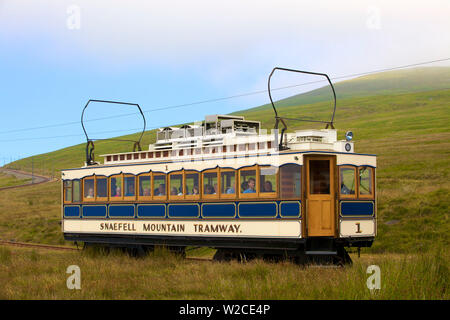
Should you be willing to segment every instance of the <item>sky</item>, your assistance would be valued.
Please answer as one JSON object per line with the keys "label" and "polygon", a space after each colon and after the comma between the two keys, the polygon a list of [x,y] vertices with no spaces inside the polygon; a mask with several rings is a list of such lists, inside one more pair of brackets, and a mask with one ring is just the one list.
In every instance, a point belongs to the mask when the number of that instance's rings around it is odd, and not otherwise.
{"label": "sky", "polygon": [[[89,99],[110,100],[137,103],[144,110],[148,129],[201,120],[208,114],[224,114],[268,103],[267,78],[274,66],[327,73],[331,77],[335,77],[450,57],[450,0],[408,1],[345,0],[341,1],[294,1],[289,0],[267,1],[211,1],[204,0],[176,1],[92,1],[0,0],[0,166],[12,160],[59,149],[86,141],[80,122],[81,112]],[[138,131],[143,125],[135,107],[93,103],[86,111],[85,120],[128,114],[122,117],[86,122],[89,138],[107,138]],[[306,77],[277,74],[272,81],[273,88],[317,80]],[[315,87],[306,87],[276,91],[275,99],[283,98]]]}

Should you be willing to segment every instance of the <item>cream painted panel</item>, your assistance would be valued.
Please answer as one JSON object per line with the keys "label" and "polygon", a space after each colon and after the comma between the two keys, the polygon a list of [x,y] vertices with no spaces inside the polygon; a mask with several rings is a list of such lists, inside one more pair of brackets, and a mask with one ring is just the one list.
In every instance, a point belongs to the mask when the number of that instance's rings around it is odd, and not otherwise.
{"label": "cream painted panel", "polygon": [[105,220],[83,219],[64,219],[64,232],[71,233],[133,234],[148,235],[208,236],[251,237],[299,238],[301,238],[301,221],[241,221],[237,220],[229,221],[208,221],[166,220],[113,220],[109,219]]}
{"label": "cream painted panel", "polygon": [[340,233],[341,237],[358,237],[375,236],[375,219],[366,220],[362,219],[342,220],[341,218],[340,223]]}

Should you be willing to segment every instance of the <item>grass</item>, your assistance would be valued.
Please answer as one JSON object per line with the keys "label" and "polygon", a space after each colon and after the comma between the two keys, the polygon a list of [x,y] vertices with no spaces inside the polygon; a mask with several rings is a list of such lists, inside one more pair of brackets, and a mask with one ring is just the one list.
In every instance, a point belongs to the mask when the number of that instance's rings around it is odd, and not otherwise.
{"label": "grass", "polygon": [[14,186],[25,184],[31,181],[31,179],[19,179],[14,176],[15,175],[10,175],[0,172],[0,188]]}
{"label": "grass", "polygon": [[61,228],[60,224],[61,216],[60,193],[60,182],[52,182],[39,185],[33,185],[21,188],[0,191],[0,239],[14,240],[18,241],[53,244],[61,244],[65,243],[61,233]]}
{"label": "grass", "polygon": [[[271,263],[260,260],[254,260],[248,263],[228,262],[206,262],[185,260],[162,250],[157,250],[146,257],[138,259],[130,257],[118,251],[108,253],[97,251],[75,252],[53,252],[32,249],[0,247],[0,285],[0,299],[211,299],[216,300],[231,299],[356,299],[449,299],[449,291],[448,252],[442,249],[436,249],[430,252],[411,255],[368,255],[361,258],[353,257],[354,265],[342,268],[325,268],[310,266],[299,266],[289,262]],[[66,270],[69,265],[78,265],[81,271],[81,290],[68,290],[66,286],[67,277]],[[367,279],[370,275],[366,273],[369,265],[379,265],[381,272],[381,289],[372,291],[366,287]]]}

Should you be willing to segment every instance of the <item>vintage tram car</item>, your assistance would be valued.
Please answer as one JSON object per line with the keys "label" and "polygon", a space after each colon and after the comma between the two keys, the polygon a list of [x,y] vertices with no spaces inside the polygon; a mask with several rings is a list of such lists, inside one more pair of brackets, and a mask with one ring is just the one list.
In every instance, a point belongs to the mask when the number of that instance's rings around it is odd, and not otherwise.
{"label": "vintage tram car", "polygon": [[[150,145],[148,150],[103,155],[103,164],[96,163],[88,149],[86,164],[80,168],[62,170],[62,229],[66,240],[95,244],[141,248],[151,248],[159,244],[182,250],[188,246],[203,246],[217,248],[217,256],[264,254],[303,257],[329,256],[340,261],[350,261],[345,247],[370,247],[376,235],[375,155],[356,153],[350,132],[345,140],[337,140],[337,132],[330,121],[325,129],[302,130],[291,133],[276,128],[270,132],[261,129],[260,121],[250,121],[241,116],[213,115],[198,124],[158,129],[156,142]],[[277,114],[276,123],[285,123]]]}

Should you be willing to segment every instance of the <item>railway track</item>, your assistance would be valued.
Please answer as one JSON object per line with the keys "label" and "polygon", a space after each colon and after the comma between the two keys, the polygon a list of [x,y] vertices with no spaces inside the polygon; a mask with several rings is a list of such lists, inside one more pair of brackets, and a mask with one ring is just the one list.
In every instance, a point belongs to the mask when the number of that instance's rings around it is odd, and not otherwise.
{"label": "railway track", "polygon": [[58,246],[42,244],[29,243],[12,241],[4,240],[0,240],[0,245],[4,245],[22,247],[35,248],[53,250],[74,251],[79,251],[80,249],[69,247]]}
{"label": "railway track", "polygon": [[[32,243],[20,242],[4,240],[0,240],[0,245],[31,248],[43,249],[52,250],[73,251],[81,251],[84,250],[80,247],[81,248],[77,248],[58,246]],[[209,262],[214,261],[211,259],[200,258],[192,257],[185,257],[186,260],[195,261]]]}
{"label": "railway track", "polygon": [[42,184],[50,181],[55,180],[45,176],[33,174],[26,172],[14,169],[0,168],[0,172],[7,174],[16,176],[18,178],[22,178],[35,179],[35,181],[19,185],[3,187],[0,188],[0,191],[3,190],[13,189],[18,188],[32,186]]}

